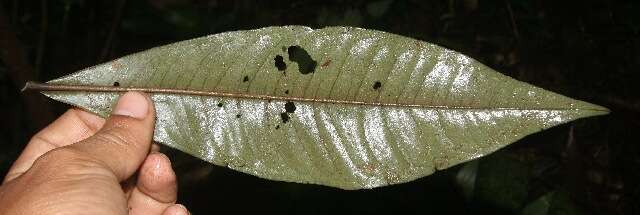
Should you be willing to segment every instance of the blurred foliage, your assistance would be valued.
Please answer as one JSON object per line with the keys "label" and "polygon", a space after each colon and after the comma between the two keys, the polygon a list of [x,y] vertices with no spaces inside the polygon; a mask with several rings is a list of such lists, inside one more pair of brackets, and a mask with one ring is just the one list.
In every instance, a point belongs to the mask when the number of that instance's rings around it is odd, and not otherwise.
{"label": "blurred foliage", "polygon": [[[384,214],[408,211],[430,213],[464,214],[475,213],[516,214],[640,214],[640,145],[636,144],[640,138],[640,102],[638,85],[640,66],[640,15],[637,1],[542,1],[508,0],[500,1],[454,0],[425,1],[413,0],[300,0],[296,1],[148,0],[129,1],[49,0],[1,0],[1,5],[13,28],[0,30],[15,32],[23,46],[30,64],[37,65],[38,54],[42,56],[37,76],[42,82],[121,56],[160,45],[220,32],[277,25],[305,25],[316,28],[334,25],[346,25],[381,30],[436,43],[466,54],[511,77],[575,98],[612,108],[612,115],[581,120],[532,135],[492,155],[449,169],[410,183],[369,190],[345,191],[320,186],[268,181],[208,164],[176,151],[163,149],[171,158],[180,180],[180,200],[198,215],[224,211],[299,214],[353,213]],[[20,84],[8,78],[7,62],[0,62],[0,109],[3,115],[0,131],[0,172],[4,173],[28,140],[38,129],[28,120],[20,97],[39,95],[19,94]],[[62,113],[68,106],[51,102],[57,113]]]}
{"label": "blurred foliage", "polygon": [[476,204],[485,205],[491,205],[509,212],[516,212],[521,208],[527,196],[528,181],[530,178],[527,166],[515,159],[507,157],[503,153],[499,153],[488,158],[466,164],[458,171],[458,176],[463,175],[468,175],[467,179],[464,183],[460,183],[462,190],[465,194],[468,200]]}

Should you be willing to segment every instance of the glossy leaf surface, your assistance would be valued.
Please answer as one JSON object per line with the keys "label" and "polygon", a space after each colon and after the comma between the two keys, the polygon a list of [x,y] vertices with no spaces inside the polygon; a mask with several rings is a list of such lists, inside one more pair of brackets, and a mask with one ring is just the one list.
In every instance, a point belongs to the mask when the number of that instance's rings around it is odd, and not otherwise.
{"label": "glossy leaf surface", "polygon": [[[579,118],[609,113],[606,108],[562,96],[507,77],[462,54],[428,43],[384,32],[356,28],[336,27],[314,30],[299,25],[223,33],[167,45],[128,56],[48,82],[53,85],[94,86],[124,90],[134,87],[151,93],[157,110],[155,140],[215,164],[268,179],[325,185],[347,189],[371,188],[410,181],[434,172],[490,153],[531,133]],[[93,90],[53,91],[42,92],[51,98],[80,107],[107,117],[120,92],[100,92]]]}

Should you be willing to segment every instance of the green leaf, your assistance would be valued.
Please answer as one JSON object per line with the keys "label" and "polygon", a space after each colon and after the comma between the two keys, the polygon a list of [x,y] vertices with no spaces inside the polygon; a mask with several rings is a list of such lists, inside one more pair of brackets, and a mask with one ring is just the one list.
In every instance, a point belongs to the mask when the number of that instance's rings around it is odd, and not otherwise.
{"label": "green leaf", "polygon": [[563,215],[586,214],[578,208],[565,191],[557,190],[559,191],[551,191],[543,195],[537,199],[531,202],[525,207],[522,210],[520,214],[527,215]]}
{"label": "green leaf", "polygon": [[575,119],[609,113],[606,108],[568,98],[507,77],[462,54],[428,43],[384,32],[346,27],[333,27],[316,30],[300,26],[284,26],[222,33],[159,47],[111,61],[49,82],[45,85],[31,85],[27,88],[39,89],[50,98],[80,107],[106,117],[122,91],[139,90],[151,93],[157,112],[155,140],[215,164],[268,179],[325,185],[347,189],[370,188],[407,182],[434,172],[490,153],[529,134]]}
{"label": "green leaf", "polygon": [[547,215],[550,207],[553,200],[554,193],[553,191],[547,193],[535,200],[530,203],[522,210],[521,214],[526,215]]}
{"label": "green leaf", "polygon": [[475,183],[474,197],[477,202],[481,202],[484,205],[489,205],[514,213],[521,209],[527,197],[530,177],[529,173],[528,166],[513,157],[503,153],[497,153],[480,160]]}
{"label": "green leaf", "polygon": [[458,185],[461,192],[468,201],[472,200],[474,196],[476,183],[476,180],[478,173],[479,160],[473,160],[463,165],[457,173],[455,179],[457,185]]}
{"label": "green leaf", "polygon": [[484,158],[465,163],[458,171],[455,178],[457,187],[469,202],[475,202],[484,207],[496,208],[504,211],[515,212],[520,210],[527,197],[528,186],[530,177],[527,165],[505,153],[498,152]]}
{"label": "green leaf", "polygon": [[378,18],[382,16],[386,13],[390,6],[393,2],[393,0],[378,0],[380,1],[376,1],[368,3],[366,7],[367,12],[372,16]]}

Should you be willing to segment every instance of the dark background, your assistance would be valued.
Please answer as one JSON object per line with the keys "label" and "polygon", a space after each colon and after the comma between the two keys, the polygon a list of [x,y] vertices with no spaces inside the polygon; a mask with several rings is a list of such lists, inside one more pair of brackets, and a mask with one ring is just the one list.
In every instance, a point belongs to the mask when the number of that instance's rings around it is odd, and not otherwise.
{"label": "dark background", "polygon": [[640,130],[639,66],[640,60],[640,9],[638,1],[594,1],[460,0],[438,1],[400,0],[353,1],[327,0],[269,1],[161,0],[129,0],[101,1],[79,0],[0,0],[0,19],[0,139],[0,176],[4,174],[31,136],[69,107],[47,99],[36,93],[19,93],[26,80],[46,81],[118,57],[160,45],[220,32],[289,24],[304,25],[316,28],[337,25],[356,26],[386,31],[442,45],[470,56],[511,77],[572,97],[608,107],[613,111],[610,115],[579,120],[529,136],[491,155],[409,183],[370,190],[346,191],[321,186],[269,181],[208,164],[170,149],[162,149],[171,157],[180,181],[180,201],[197,214],[223,213],[227,211],[272,214],[322,214],[342,212],[352,213],[385,214],[400,212],[463,214],[477,213],[512,214],[640,214]]}

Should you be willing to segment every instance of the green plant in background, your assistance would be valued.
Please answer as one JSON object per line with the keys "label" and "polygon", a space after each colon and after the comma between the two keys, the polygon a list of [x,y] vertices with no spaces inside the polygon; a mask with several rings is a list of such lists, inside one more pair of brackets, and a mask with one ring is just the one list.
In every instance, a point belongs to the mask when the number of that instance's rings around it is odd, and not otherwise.
{"label": "green plant in background", "polygon": [[[565,97],[507,77],[462,54],[429,43],[379,31],[345,27],[333,27],[316,30],[300,26],[284,26],[217,34],[159,47],[121,58],[42,84],[29,83],[25,88],[40,90],[51,98],[80,107],[106,117],[120,93],[132,89],[151,93],[157,109],[155,140],[212,163],[268,179],[325,185],[346,189],[372,188],[414,180],[445,168],[486,155],[529,134],[576,119],[609,113],[606,108]],[[473,178],[473,185],[489,187],[494,185],[479,182],[473,174],[460,172],[459,179]],[[476,165],[464,169],[482,168]]]}

